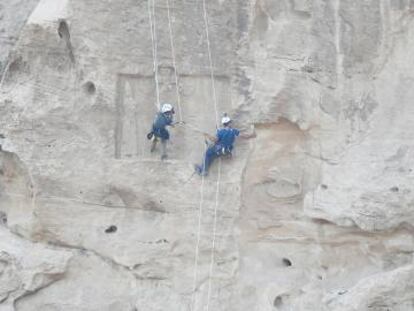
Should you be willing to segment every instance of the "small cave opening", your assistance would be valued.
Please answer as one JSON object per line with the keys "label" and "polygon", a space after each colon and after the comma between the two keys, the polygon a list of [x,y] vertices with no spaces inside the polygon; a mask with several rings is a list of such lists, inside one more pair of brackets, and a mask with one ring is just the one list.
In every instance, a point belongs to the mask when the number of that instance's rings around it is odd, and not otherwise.
{"label": "small cave opening", "polygon": [[0,212],[0,224],[7,225],[7,220],[8,222],[7,215],[7,214],[1,211]]}
{"label": "small cave opening", "polygon": [[83,88],[86,94],[90,95],[94,95],[96,92],[96,87],[94,83],[90,81],[86,82],[83,86]]}
{"label": "small cave opening", "polygon": [[65,20],[61,20],[59,23],[58,29],[58,33],[59,37],[65,40],[68,40],[70,38],[70,34],[68,25],[66,21]]}
{"label": "small cave opening", "polygon": [[292,264],[291,260],[287,258],[283,258],[282,261],[284,265],[284,266],[288,267],[292,266]]}
{"label": "small cave opening", "polygon": [[75,63],[75,59],[71,42],[70,38],[70,34],[69,27],[66,21],[65,20],[61,20],[59,23],[59,25],[57,31],[59,36],[66,44],[67,49],[68,49],[70,60]]}
{"label": "small cave opening", "polygon": [[283,304],[283,300],[281,296],[277,296],[277,298],[276,296],[273,302],[273,306],[277,308],[281,307]]}
{"label": "small cave opening", "polygon": [[[27,72],[28,67],[22,56],[17,56],[10,59],[2,70],[3,80],[4,83],[15,80],[20,73]],[[0,137],[0,139],[4,139],[6,137]]]}
{"label": "small cave opening", "polygon": [[392,192],[399,192],[399,187],[395,186],[393,187],[391,187],[390,190]]}
{"label": "small cave opening", "polygon": [[15,59],[13,59],[10,63],[8,67],[8,71],[11,72],[16,72],[20,70],[23,66],[23,58],[20,56]]}
{"label": "small cave opening", "polygon": [[105,233],[106,233],[108,234],[117,232],[117,228],[118,230],[117,226],[113,225],[109,226],[106,230],[105,228]]}

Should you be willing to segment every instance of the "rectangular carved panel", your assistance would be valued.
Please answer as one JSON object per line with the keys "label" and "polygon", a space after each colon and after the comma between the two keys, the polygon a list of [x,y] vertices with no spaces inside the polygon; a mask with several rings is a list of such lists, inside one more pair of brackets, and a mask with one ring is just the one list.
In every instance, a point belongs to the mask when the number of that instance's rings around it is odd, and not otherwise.
{"label": "rectangular carved panel", "polygon": [[149,155],[149,143],[145,137],[151,127],[152,121],[156,112],[155,99],[155,93],[154,82],[152,78],[138,75],[131,75],[119,74],[116,86],[116,103],[117,113],[115,135],[115,158],[132,157],[145,157]]}
{"label": "rectangular carved panel", "polygon": [[[116,86],[116,101],[117,113],[115,133],[115,158],[137,158],[146,159],[159,156],[158,152],[150,154],[150,141],[147,140],[146,135],[150,129],[157,110],[156,105],[155,84],[153,76],[147,76],[119,74]],[[179,77],[182,118],[189,126],[178,126],[169,129],[171,138],[168,148],[169,158],[187,161],[194,161],[201,158],[204,147],[204,138],[200,132],[194,129],[214,134],[216,130],[216,114],[213,96],[211,78],[207,75],[184,75]],[[218,114],[219,120],[223,112],[231,111],[231,96],[230,79],[226,77],[215,77],[215,85],[216,89]],[[163,75],[162,71],[159,78],[160,84],[160,96],[161,102],[168,102],[174,105],[176,111],[175,120],[179,120],[174,78],[168,72]]]}

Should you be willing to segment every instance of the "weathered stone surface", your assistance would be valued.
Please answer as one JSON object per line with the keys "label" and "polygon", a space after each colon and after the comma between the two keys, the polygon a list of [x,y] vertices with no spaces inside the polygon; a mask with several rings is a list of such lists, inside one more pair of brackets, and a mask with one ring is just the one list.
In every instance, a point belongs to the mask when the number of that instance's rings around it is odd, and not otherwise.
{"label": "weathered stone surface", "polygon": [[[292,0],[222,1],[164,1],[120,1],[42,0],[1,4],[17,13],[0,22],[8,37],[20,35],[10,55],[10,45],[0,49],[0,62],[9,57],[0,88],[0,133],[6,136],[1,141],[0,170],[0,310],[83,310],[87,311],[186,310],[338,310],[414,310],[412,281],[414,205],[413,140],[414,57],[413,1]],[[235,117],[235,125],[251,135],[251,139],[238,139],[232,159],[223,159],[204,180],[192,175],[194,162],[199,162],[206,145],[200,132],[213,132],[223,111]],[[146,136],[157,108],[157,80],[160,100],[175,104],[177,119],[186,121],[186,125],[173,128],[168,160],[161,162],[159,152],[151,153]],[[24,24],[32,5],[38,5]],[[204,17],[208,19],[208,38]]]}
{"label": "weathered stone surface", "polygon": [[333,310],[400,310],[404,311],[413,309],[414,290],[413,277],[413,265],[400,268],[390,272],[382,273],[369,277],[363,279],[350,289],[337,293],[336,298],[334,295],[326,297],[329,307]]}
{"label": "weathered stone surface", "polygon": [[39,0],[9,0],[0,2],[0,71],[2,74],[8,65],[8,57],[19,37],[20,30],[24,25],[27,19],[35,7],[39,2]]}
{"label": "weathered stone surface", "polygon": [[3,227],[5,226],[0,226],[0,296],[0,310],[14,310],[13,306],[21,300],[29,296],[34,295],[42,289],[63,278],[67,268],[68,262],[72,256],[71,251],[67,250],[56,250],[49,247],[31,243],[14,236]]}

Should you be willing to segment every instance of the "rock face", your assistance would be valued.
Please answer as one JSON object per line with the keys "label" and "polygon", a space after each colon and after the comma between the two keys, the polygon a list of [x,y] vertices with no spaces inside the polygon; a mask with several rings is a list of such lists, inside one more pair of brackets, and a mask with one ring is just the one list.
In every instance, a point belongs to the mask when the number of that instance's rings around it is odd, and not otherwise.
{"label": "rock face", "polygon": [[[414,195],[414,106],[414,1],[404,0],[256,0],[166,1],[98,0],[42,0],[1,3],[1,39],[19,37],[8,45],[1,42],[0,57],[3,69],[0,94],[0,128],[3,135],[0,163],[0,310],[49,311],[255,310],[259,311],[284,310],[381,310],[414,311],[413,257]],[[193,163],[200,161],[206,145],[200,132],[214,132],[222,112],[228,112],[247,138],[238,139],[232,158],[217,161],[205,179],[193,175]],[[146,138],[160,100],[174,103],[177,119],[187,122],[170,130],[169,159],[161,162],[159,151],[150,153],[150,142]]]}
{"label": "rock face", "polygon": [[39,2],[39,0],[8,0],[0,2],[0,73],[7,69],[8,63],[8,56],[11,50],[14,46],[19,36],[19,34],[27,19],[35,7]]}

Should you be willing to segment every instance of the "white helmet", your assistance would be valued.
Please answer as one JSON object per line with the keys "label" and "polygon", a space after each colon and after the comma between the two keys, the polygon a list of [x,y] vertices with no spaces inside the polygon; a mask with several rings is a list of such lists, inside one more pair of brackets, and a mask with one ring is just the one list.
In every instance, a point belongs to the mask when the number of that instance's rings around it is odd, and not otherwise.
{"label": "white helmet", "polygon": [[222,117],[221,121],[223,125],[227,124],[232,121],[231,118],[226,115]]}
{"label": "white helmet", "polygon": [[173,111],[173,106],[171,104],[165,103],[162,105],[161,112],[164,113],[165,113]]}

